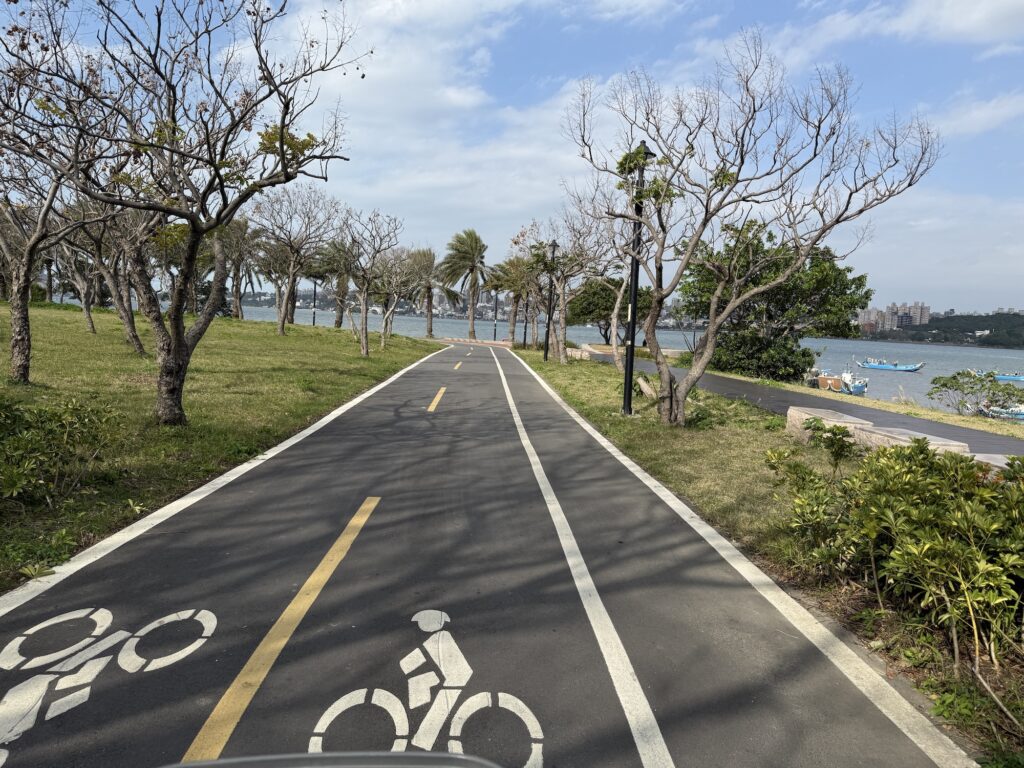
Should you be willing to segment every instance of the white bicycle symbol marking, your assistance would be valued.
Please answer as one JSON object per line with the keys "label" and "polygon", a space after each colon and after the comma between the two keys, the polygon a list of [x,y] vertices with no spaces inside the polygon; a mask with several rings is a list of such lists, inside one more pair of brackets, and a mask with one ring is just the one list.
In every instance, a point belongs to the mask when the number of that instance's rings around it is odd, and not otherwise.
{"label": "white bicycle symbol marking", "polygon": [[[459,697],[472,674],[472,670],[450,633],[442,628],[450,619],[445,612],[427,609],[414,615],[413,619],[423,631],[431,633],[424,643],[401,660],[400,667],[408,677],[409,701],[408,709],[398,696],[385,689],[358,689],[345,694],[330,705],[317,722],[307,750],[312,753],[322,752],[325,732],[336,719],[351,708],[368,703],[384,710],[393,722],[395,735],[391,751],[405,751],[410,745],[428,751],[432,749],[450,715],[448,752],[463,755],[462,739],[466,722],[475,714],[489,707],[504,709],[519,718],[526,727],[530,740],[530,754],[523,768],[541,768],[543,732],[537,718],[521,700],[511,694],[483,692],[471,696],[456,707]],[[410,736],[409,711],[426,705],[430,706],[415,733]],[[414,671],[431,660],[437,670],[413,675]],[[431,692],[437,685],[441,686],[434,697]]]}
{"label": "white bicycle symbol marking", "polygon": [[[188,609],[165,616],[146,625],[134,633],[121,629],[103,637],[113,622],[113,614],[105,608],[84,608],[65,613],[39,623],[12,640],[0,652],[0,671],[29,670],[48,666],[43,674],[38,674],[8,690],[0,701],[0,768],[5,764],[10,752],[2,747],[11,743],[35,726],[49,693],[60,693],[59,697],[50,701],[43,719],[48,721],[88,701],[92,683],[116,656],[118,665],[127,673],[148,672],[162,669],[186,658],[204,644],[215,631],[217,622],[214,614],[207,610]],[[138,652],[139,641],[154,631],[172,623],[191,620],[201,625],[201,636],[175,652],[154,658],[146,658]],[[36,633],[59,624],[84,619],[91,620],[93,627],[89,635],[60,650],[34,657],[27,657],[22,652],[22,645]],[[121,643],[119,651],[112,650]]]}

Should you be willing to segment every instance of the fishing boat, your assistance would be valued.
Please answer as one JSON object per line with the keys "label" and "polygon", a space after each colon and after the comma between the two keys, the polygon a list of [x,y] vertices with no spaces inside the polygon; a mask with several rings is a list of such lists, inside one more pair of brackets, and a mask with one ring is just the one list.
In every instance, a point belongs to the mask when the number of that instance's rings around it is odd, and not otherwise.
{"label": "fishing boat", "polygon": [[858,396],[866,394],[869,379],[855,376],[848,370],[838,375],[833,374],[826,370],[820,370],[812,380],[812,385],[817,388],[834,392]]}
{"label": "fishing boat", "polygon": [[867,369],[886,370],[902,372],[915,372],[919,371],[925,366],[924,362],[912,364],[901,364],[897,361],[891,362],[883,359],[867,358],[863,361],[859,360],[855,361],[859,367]]}
{"label": "fishing boat", "polygon": [[979,376],[985,376],[991,373],[997,381],[1024,382],[1024,372],[1017,371],[1010,373],[1001,373],[997,371],[988,371],[972,370],[972,373]]}
{"label": "fishing boat", "polygon": [[983,415],[992,418],[1024,422],[1024,404],[1020,404],[1008,407],[997,407],[984,404],[979,407],[978,412]]}

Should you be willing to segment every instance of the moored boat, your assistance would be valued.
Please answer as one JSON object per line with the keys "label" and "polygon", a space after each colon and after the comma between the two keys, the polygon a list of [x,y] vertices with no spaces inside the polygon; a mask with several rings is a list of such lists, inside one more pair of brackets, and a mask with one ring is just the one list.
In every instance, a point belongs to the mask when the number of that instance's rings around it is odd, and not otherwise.
{"label": "moored boat", "polygon": [[915,372],[919,371],[925,366],[924,362],[912,364],[901,364],[897,361],[891,362],[883,359],[869,358],[863,361],[857,360],[856,362],[859,367],[867,369],[886,370],[902,372]]}
{"label": "moored boat", "polygon": [[838,375],[833,374],[826,370],[820,370],[812,380],[817,388],[838,393],[860,396],[866,393],[869,379],[855,376],[848,370]]}
{"label": "moored boat", "polygon": [[1008,407],[997,407],[984,404],[978,408],[978,412],[983,415],[992,418],[1007,420],[1020,421],[1024,422],[1024,404],[1020,404]]}
{"label": "moored boat", "polygon": [[997,371],[983,371],[973,370],[972,372],[979,376],[985,376],[991,373],[997,381],[1024,382],[1024,372],[1017,371],[1010,373],[1001,373]]}

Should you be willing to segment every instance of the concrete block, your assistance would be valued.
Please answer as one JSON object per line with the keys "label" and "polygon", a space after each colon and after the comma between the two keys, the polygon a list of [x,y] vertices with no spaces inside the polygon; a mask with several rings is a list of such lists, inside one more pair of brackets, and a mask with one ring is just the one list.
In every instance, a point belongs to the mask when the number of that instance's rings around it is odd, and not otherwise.
{"label": "concrete block", "polygon": [[1006,455],[998,454],[976,454],[975,459],[980,462],[986,463],[996,468],[1001,469],[1006,468],[1008,464]]}
{"label": "concrete block", "polygon": [[810,437],[803,425],[808,418],[819,418],[828,426],[839,425],[844,426],[854,432],[857,427],[871,426],[871,422],[830,409],[790,406],[787,411],[787,432],[805,441]]}
{"label": "concrete block", "polygon": [[967,454],[969,450],[968,444],[953,440],[910,430],[898,428],[886,428],[869,425],[855,427],[854,432],[856,441],[869,449],[899,445],[909,445],[914,439],[925,438],[932,448],[940,452],[953,452],[963,454]]}

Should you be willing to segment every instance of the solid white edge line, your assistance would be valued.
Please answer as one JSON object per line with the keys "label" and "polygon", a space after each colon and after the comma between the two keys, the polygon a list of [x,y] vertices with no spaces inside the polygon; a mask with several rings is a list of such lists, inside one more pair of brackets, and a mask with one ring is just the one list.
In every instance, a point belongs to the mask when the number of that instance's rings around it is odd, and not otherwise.
{"label": "solid white edge line", "polygon": [[666,488],[613,445],[595,428],[575,411],[522,358],[509,351],[541,386],[586,432],[662,500],[705,540],[749,583],[804,636],[812,643],[887,717],[937,765],[943,768],[977,768],[977,764],[959,746],[943,733],[850,648],[746,557],[732,544]]}
{"label": "solid white edge line", "polygon": [[0,617],[32,600],[70,576],[218,490],[280,453],[318,431],[422,363],[454,346],[449,345],[418,360],[340,406],[307,428],[242,464],[237,466],[200,487],[142,518],[76,555],[66,562],[53,568],[53,573],[30,581],[0,596]]}
{"label": "solid white edge line", "polygon": [[553,522],[574,582],[603,656],[616,692],[632,733],[643,765],[647,768],[672,768],[674,764],[657,721],[620,638],[598,592],[567,519],[526,431],[500,363],[492,347],[491,349],[518,434]]}

